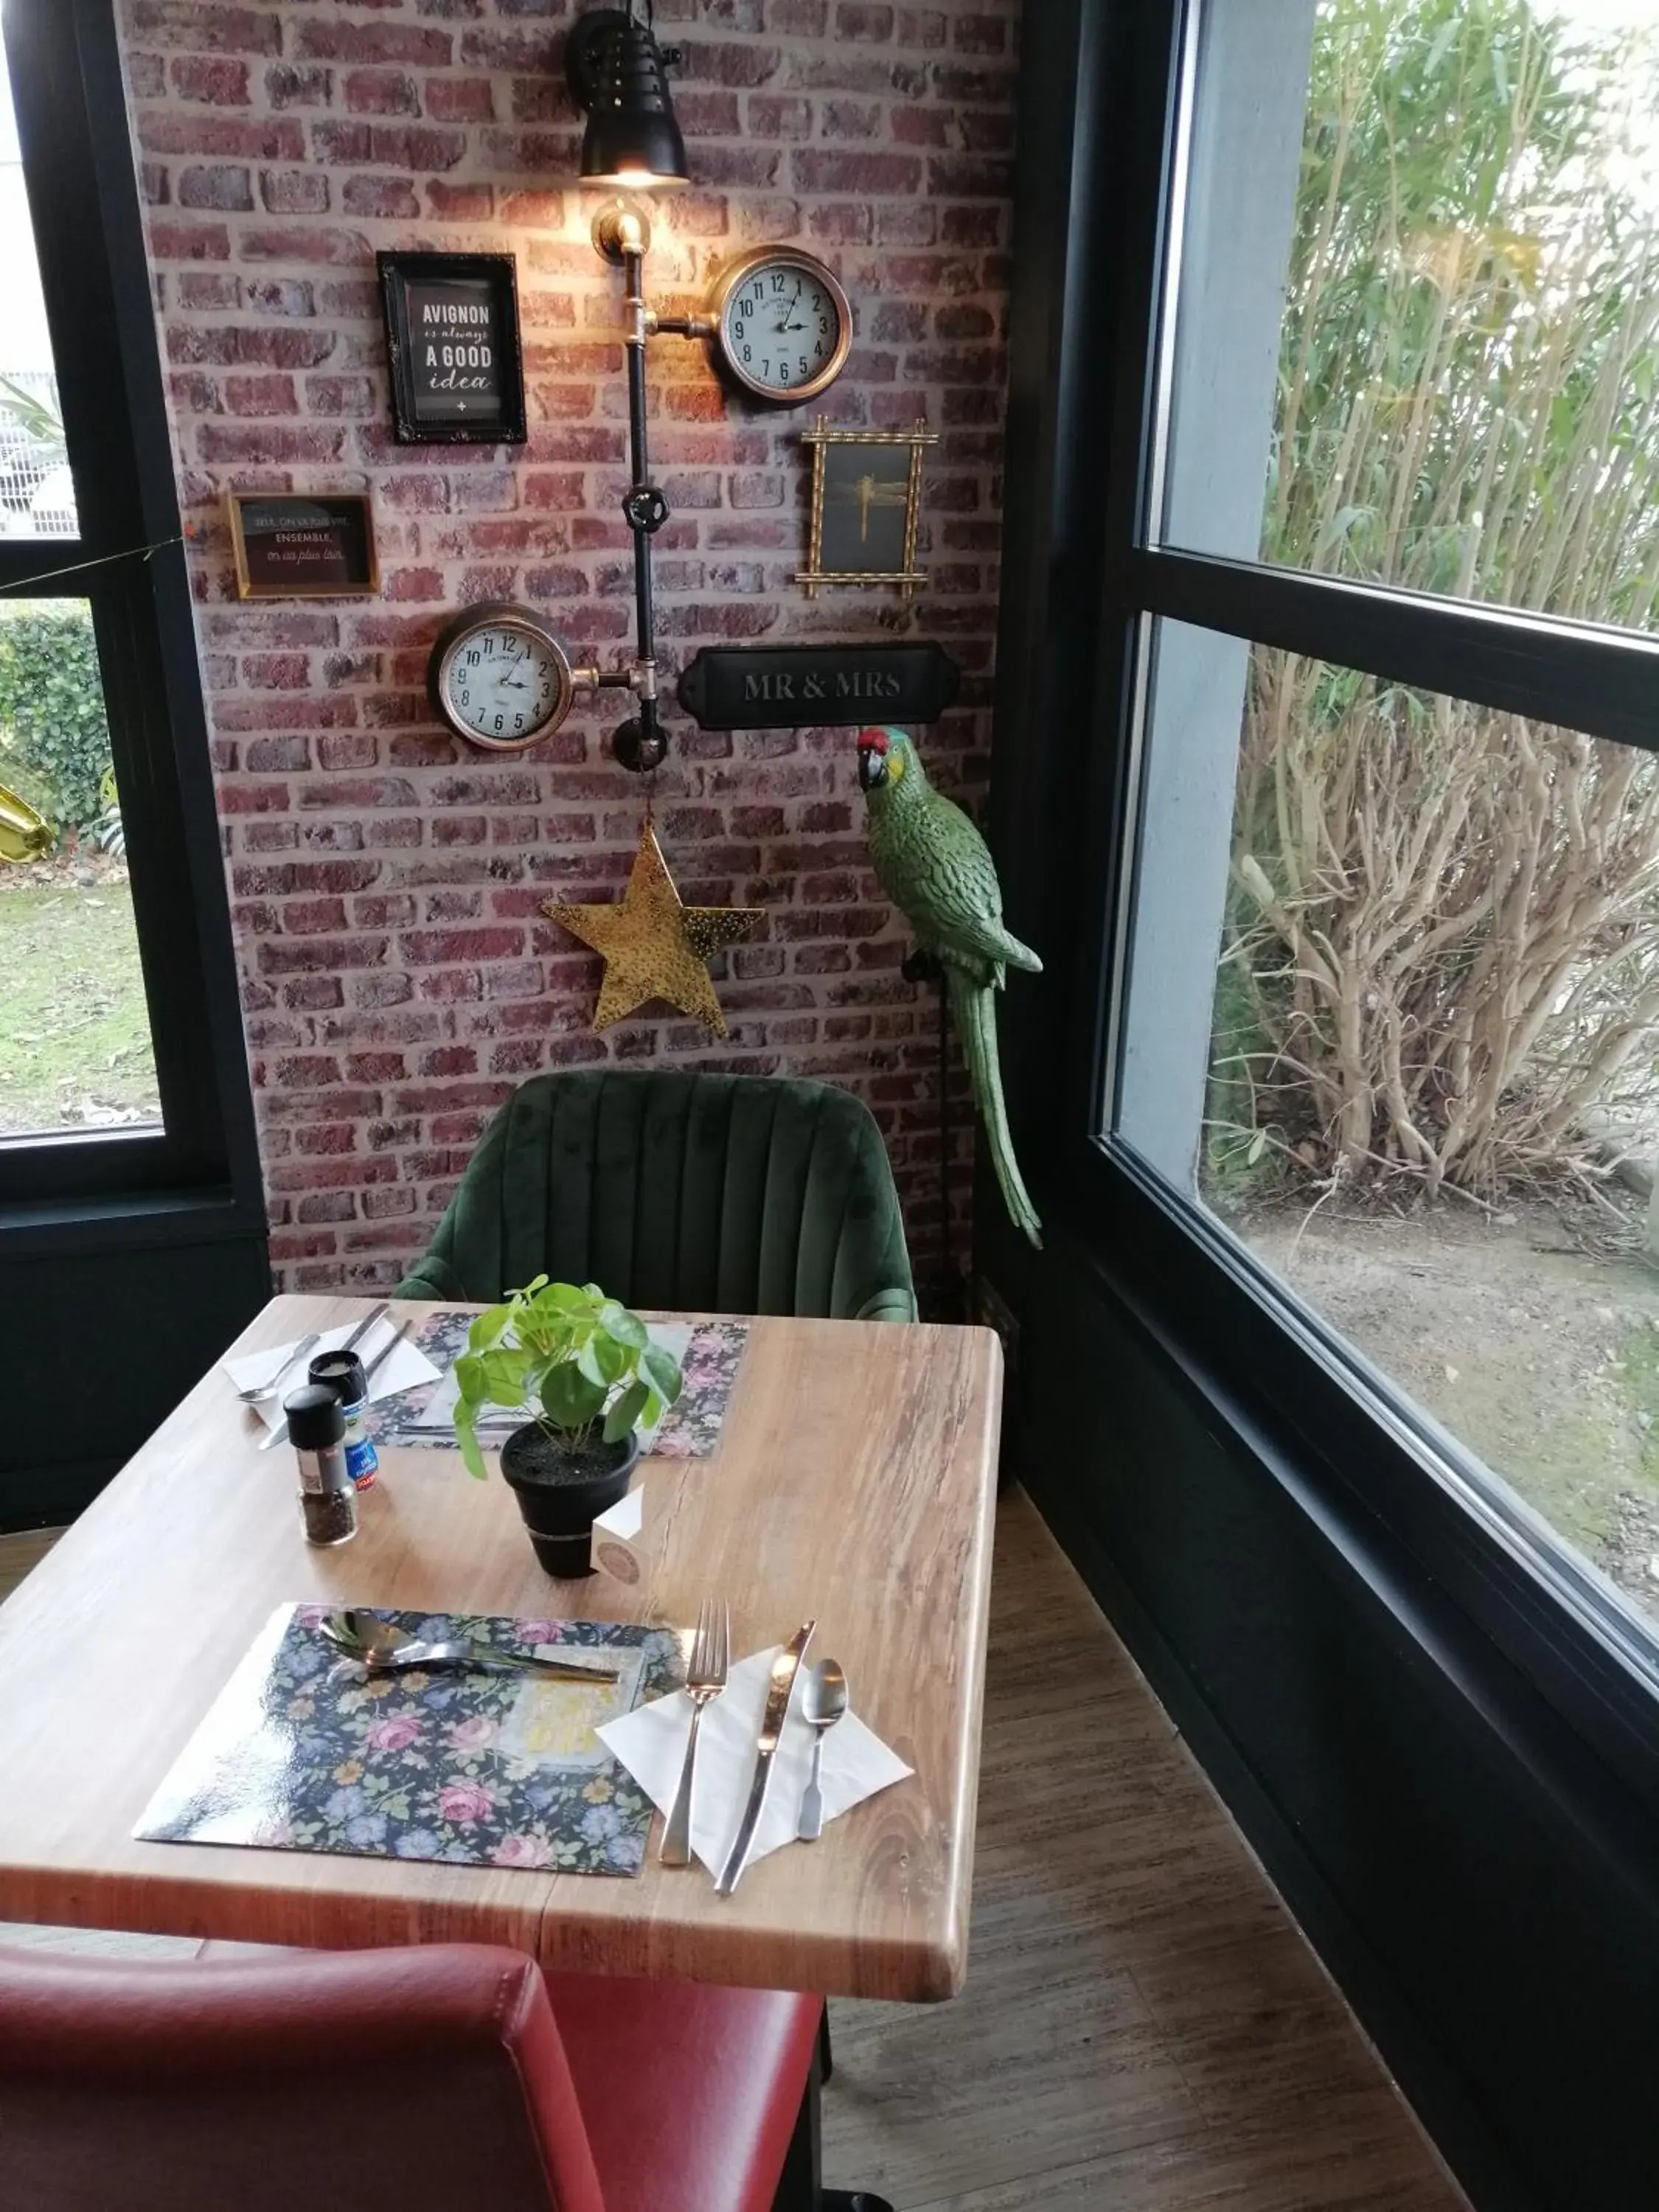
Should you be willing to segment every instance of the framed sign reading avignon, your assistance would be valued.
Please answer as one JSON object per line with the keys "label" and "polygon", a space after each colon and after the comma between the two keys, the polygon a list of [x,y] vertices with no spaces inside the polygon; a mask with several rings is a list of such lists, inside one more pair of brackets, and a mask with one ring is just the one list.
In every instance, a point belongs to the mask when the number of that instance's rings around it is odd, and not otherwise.
{"label": "framed sign reading avignon", "polygon": [[229,492],[225,495],[240,598],[378,595],[380,579],[370,498],[363,494],[295,495]]}
{"label": "framed sign reading avignon", "polygon": [[510,253],[454,254],[383,252],[377,256],[391,376],[395,438],[401,443],[517,443],[526,439],[526,414],[514,258]]}

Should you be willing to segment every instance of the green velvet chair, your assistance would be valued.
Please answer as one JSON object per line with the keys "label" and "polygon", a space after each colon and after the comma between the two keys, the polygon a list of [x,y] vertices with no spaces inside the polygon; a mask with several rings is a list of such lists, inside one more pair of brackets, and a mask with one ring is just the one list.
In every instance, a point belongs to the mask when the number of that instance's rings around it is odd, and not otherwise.
{"label": "green velvet chair", "polygon": [[662,1070],[604,1070],[537,1077],[520,1086],[490,1124],[425,1255],[397,1292],[409,1298],[491,1303],[538,1275],[596,1283],[632,1306],[662,1309],[912,1322],[916,1308],[899,1206],[882,1139],[869,1110],[848,1092],[809,1081]]}

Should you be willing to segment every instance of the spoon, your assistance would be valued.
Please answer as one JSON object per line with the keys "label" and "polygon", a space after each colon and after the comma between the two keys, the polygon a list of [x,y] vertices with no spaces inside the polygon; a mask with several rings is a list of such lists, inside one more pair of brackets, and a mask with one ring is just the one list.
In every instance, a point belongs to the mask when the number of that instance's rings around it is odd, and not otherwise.
{"label": "spoon", "polygon": [[849,1698],[846,1677],[839,1663],[832,1658],[823,1659],[809,1671],[803,1692],[801,1714],[816,1732],[809,1780],[802,1801],[797,1835],[803,1840],[817,1840],[822,1833],[823,1803],[820,1783],[822,1754],[825,1733],[846,1713]]}
{"label": "spoon", "polygon": [[614,1682],[617,1668],[602,1663],[592,1665],[498,1651],[464,1639],[434,1642],[421,1640],[365,1608],[351,1608],[327,1616],[321,1624],[323,1633],[341,1650],[374,1672],[459,1667],[477,1671],[517,1674],[539,1674],[556,1680]]}
{"label": "spoon", "polygon": [[242,1403],[252,1405],[265,1401],[277,1395],[283,1381],[290,1371],[319,1341],[319,1333],[313,1332],[300,1340],[267,1382],[241,1389],[236,1394]]}

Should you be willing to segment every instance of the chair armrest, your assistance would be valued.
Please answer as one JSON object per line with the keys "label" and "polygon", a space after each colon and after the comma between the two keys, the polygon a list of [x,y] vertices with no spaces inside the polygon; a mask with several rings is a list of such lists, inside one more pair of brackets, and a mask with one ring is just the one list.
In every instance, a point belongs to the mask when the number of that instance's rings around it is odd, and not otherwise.
{"label": "chair armrest", "polygon": [[468,1302],[465,1288],[453,1270],[438,1255],[430,1252],[424,1255],[415,1270],[398,1285],[392,1297],[400,1299]]}
{"label": "chair armrest", "polygon": [[862,1322],[915,1322],[917,1318],[916,1303],[913,1293],[902,1288],[891,1287],[875,1292],[860,1306],[854,1318]]}

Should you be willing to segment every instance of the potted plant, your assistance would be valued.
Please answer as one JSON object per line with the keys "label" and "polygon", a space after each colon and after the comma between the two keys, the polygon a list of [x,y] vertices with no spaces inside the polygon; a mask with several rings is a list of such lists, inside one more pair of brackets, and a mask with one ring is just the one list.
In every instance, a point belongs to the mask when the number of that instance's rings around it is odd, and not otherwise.
{"label": "potted plant", "polygon": [[476,1428],[485,1407],[528,1409],[530,1419],[507,1438],[500,1453],[501,1474],[514,1492],[539,1563],[551,1575],[570,1577],[588,1573],[592,1522],[624,1495],[640,1454],[640,1429],[653,1427],[681,1392],[681,1373],[676,1359],[651,1340],[644,1322],[593,1284],[578,1286],[540,1277],[475,1318],[455,1370],[459,1393],[453,1417],[458,1443],[469,1473],[482,1480],[487,1472]]}

